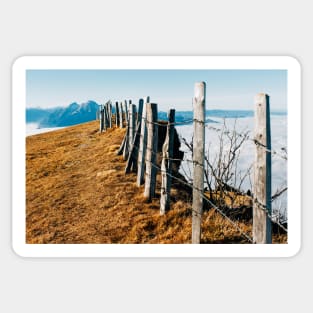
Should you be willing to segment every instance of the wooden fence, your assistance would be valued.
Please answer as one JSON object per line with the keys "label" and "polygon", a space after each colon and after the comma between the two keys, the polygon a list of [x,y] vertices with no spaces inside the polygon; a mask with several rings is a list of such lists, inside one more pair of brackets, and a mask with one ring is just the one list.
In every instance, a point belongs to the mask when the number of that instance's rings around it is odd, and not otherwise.
{"label": "wooden fence", "polygon": [[[272,220],[271,195],[271,160],[272,156],[271,145],[270,116],[270,103],[268,94],[258,94],[255,98],[255,131],[253,140],[255,144],[255,157],[253,191],[253,238],[238,229],[238,225],[232,221],[215,205],[204,194],[204,170],[205,148],[205,123],[206,101],[206,85],[203,81],[195,84],[193,104],[193,160],[193,183],[190,187],[192,188],[192,243],[196,244],[200,243],[201,233],[201,220],[204,202],[206,201],[227,219],[252,243],[272,243],[272,237],[271,224]],[[112,105],[110,101],[100,107],[97,117],[100,122],[100,133],[113,126],[112,116],[115,116],[115,127],[126,128],[125,135],[117,154],[122,155],[126,162],[125,173],[137,172],[137,186],[144,184],[144,196],[148,201],[155,197],[157,172],[161,172],[160,211],[161,215],[165,214],[170,208],[171,183],[172,179],[180,180],[172,174],[173,151],[175,116],[175,109],[170,109],[168,113],[168,120],[166,126],[166,136],[163,145],[161,167],[157,166],[158,128],[161,124],[158,121],[157,103],[151,103],[149,96],[145,99],[140,99],[138,107],[130,101],[115,102],[115,115],[112,114]]]}

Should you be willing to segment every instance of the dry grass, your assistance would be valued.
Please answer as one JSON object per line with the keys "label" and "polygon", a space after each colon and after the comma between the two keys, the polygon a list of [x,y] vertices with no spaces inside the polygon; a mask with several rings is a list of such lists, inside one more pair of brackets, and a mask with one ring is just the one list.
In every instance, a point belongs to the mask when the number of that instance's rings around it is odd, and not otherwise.
{"label": "dry grass", "polygon": [[[99,135],[97,122],[91,122],[56,131],[27,137],[26,142],[26,243],[191,243],[191,213],[190,194],[176,184],[172,191],[173,202],[171,211],[163,216],[159,216],[159,200],[157,196],[151,203],[147,203],[143,197],[143,187],[137,187],[135,174],[124,175],[125,162],[121,156],[117,156],[116,152],[122,140],[125,129],[111,129]],[[213,210],[203,213],[202,238],[202,243],[248,243],[233,226]],[[251,225],[243,222],[238,222],[238,226],[244,231],[251,235]],[[286,236],[275,236],[275,242],[286,242]]]}

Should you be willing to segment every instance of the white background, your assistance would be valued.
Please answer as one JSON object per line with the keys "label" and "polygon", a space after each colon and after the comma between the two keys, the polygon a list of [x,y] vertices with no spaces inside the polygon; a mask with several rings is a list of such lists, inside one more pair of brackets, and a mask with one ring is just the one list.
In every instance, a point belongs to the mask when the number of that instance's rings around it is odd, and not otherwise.
{"label": "white background", "polygon": [[[312,233],[312,209],[309,205],[311,162],[312,107],[309,99],[313,76],[313,46],[311,42],[312,23],[310,1],[242,1],[157,1],[113,1],[107,4],[102,1],[38,1],[1,1],[0,7],[1,69],[0,73],[1,121],[0,125],[1,149],[0,270],[0,311],[5,312],[190,312],[200,311],[227,312],[295,312],[302,308],[307,312],[312,311],[311,289],[313,256]],[[299,210],[302,206],[303,235],[302,248],[298,255],[289,259],[253,259],[157,260],[51,259],[23,259],[15,255],[11,248],[11,72],[11,65],[16,58],[23,55],[288,55],[296,57],[302,65],[303,90],[302,115],[303,138],[302,165],[303,169],[302,204],[299,198]]]}

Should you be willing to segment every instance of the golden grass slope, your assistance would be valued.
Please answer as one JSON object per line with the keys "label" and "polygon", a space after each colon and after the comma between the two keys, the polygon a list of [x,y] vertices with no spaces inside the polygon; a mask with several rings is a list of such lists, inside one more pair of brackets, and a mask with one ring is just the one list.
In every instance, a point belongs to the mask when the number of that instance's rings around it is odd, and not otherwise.
{"label": "golden grass slope", "polygon": [[[159,197],[154,198],[151,203],[147,203],[143,197],[143,187],[136,187],[136,174],[124,174],[125,162],[121,156],[117,156],[116,152],[122,140],[125,130],[116,128],[108,130],[104,133],[100,134],[98,130],[98,122],[94,121],[52,132],[26,137],[26,242],[31,244],[58,243],[185,243],[191,243],[191,195],[175,183],[172,192],[172,210],[163,216],[159,216]],[[203,213],[202,234],[202,243],[248,243],[233,226],[213,210]],[[238,222],[238,226],[244,231],[251,235],[251,225]],[[274,242],[286,242],[286,235],[281,235],[274,238]]]}

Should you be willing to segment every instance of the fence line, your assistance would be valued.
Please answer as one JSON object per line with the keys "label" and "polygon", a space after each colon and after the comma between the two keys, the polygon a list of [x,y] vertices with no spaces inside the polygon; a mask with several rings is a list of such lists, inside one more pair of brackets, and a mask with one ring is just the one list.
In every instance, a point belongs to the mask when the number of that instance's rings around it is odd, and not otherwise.
{"label": "fence line", "polygon": [[[165,158],[167,159],[175,162],[176,161],[181,162],[185,161],[193,164],[197,163],[193,160],[189,159],[187,159]],[[274,200],[282,194],[287,191],[288,187],[285,187],[274,194],[272,197],[272,201]],[[288,230],[278,221],[273,218],[273,216],[268,214],[268,215],[271,219],[272,222],[276,224],[285,231],[288,232]],[[148,147],[145,146],[145,150],[149,149],[151,153],[156,155],[157,157],[158,153]],[[138,151],[139,154],[143,152],[143,150],[139,147],[135,145],[134,144],[134,148]],[[166,125],[161,123],[153,123],[151,124],[159,125],[163,127],[167,126]],[[125,146],[124,145],[125,140],[126,136],[125,136],[122,142],[121,147]],[[176,180],[179,179],[174,176],[170,176]],[[144,138],[146,136],[144,136],[140,134],[140,138]],[[170,123],[167,125],[175,125],[175,123]],[[121,148],[120,147],[117,154],[122,154],[120,153],[119,153]],[[198,166],[202,166],[201,164],[197,164]],[[187,176],[191,176],[189,175],[185,172],[186,175]],[[188,185],[188,186],[192,188],[192,185]],[[146,159],[144,159],[144,161],[149,161]],[[160,170],[159,166],[156,168]],[[185,171],[184,168],[181,169]]]}
{"label": "fence line", "polygon": [[[173,179],[189,187],[193,191],[192,220],[192,243],[200,243],[201,231],[201,218],[204,201],[212,207],[251,243],[271,243],[271,222],[275,223],[286,232],[289,230],[276,219],[274,219],[271,209],[271,202],[287,191],[287,186],[271,195],[270,181],[264,181],[267,188],[265,200],[255,186],[259,184],[259,180],[271,179],[271,170],[268,163],[272,156],[275,155],[287,161],[287,151],[286,146],[280,149],[286,152],[286,155],[271,149],[270,134],[269,130],[265,128],[267,136],[263,134],[252,139],[246,134],[237,134],[237,135],[255,143],[256,150],[262,161],[265,155],[267,161],[265,165],[258,165],[259,168],[269,168],[269,174],[261,173],[254,183],[254,192],[251,198],[253,202],[253,237],[246,233],[220,208],[204,195],[204,141],[204,129],[207,128],[222,133],[221,129],[206,125],[205,114],[205,82],[196,85],[194,105],[200,104],[202,108],[201,114],[194,109],[195,114],[192,120],[194,127],[194,140],[200,140],[193,145],[193,159],[181,158],[174,158],[171,153],[165,153],[168,146],[168,133],[163,144],[163,149],[161,167],[157,166],[156,162],[158,141],[157,136],[159,126],[169,129],[177,125],[187,124],[188,121],[178,122],[169,118],[166,124],[157,121],[157,105],[150,103],[149,99],[139,101],[138,113],[135,105],[129,101],[129,108],[127,112],[127,101],[124,102],[124,110],[121,102],[115,106],[115,126],[126,127],[126,133],[117,154],[122,154],[127,163],[125,171],[127,174],[131,169],[137,173],[137,185],[140,186],[145,180],[144,196],[150,200],[155,196],[156,176],[158,170],[161,174],[162,180],[160,206],[160,214],[165,214],[169,208],[171,195],[166,179]],[[172,162],[184,162],[193,163],[193,185],[173,175],[166,165]],[[112,106],[110,102],[103,107],[103,112],[107,111],[108,120],[108,127],[112,126]],[[256,101],[258,106],[264,102],[269,113],[269,96],[262,94],[262,100],[259,94]],[[100,114],[100,132],[106,122],[102,123],[102,105]],[[269,125],[269,121],[260,120],[261,125]],[[233,131],[224,131],[225,134],[237,133]],[[263,138],[268,138],[269,141],[264,143]],[[270,119],[268,114],[265,119]],[[121,118],[124,113],[125,119]],[[258,115],[256,110],[256,121]]]}
{"label": "fence line", "polygon": [[[189,183],[184,181],[173,175],[167,174],[167,175],[192,189],[193,185]],[[283,187],[283,189],[275,193],[272,197],[272,201],[288,190],[288,188],[287,187]],[[274,219],[272,215],[268,215],[271,219],[272,222],[276,224],[285,231],[288,232],[288,230],[280,223]],[[182,162],[183,161],[187,161],[191,163],[195,163],[195,161],[187,159],[182,159],[168,158],[168,160],[174,161],[178,161]],[[204,198],[212,207],[216,209],[217,207],[208,198],[204,196]],[[156,165],[151,165],[153,166],[162,173],[162,172],[166,173],[166,172]],[[147,147],[144,148],[150,150],[153,155],[154,153],[156,157],[159,153],[152,150]],[[135,145],[134,144],[134,149],[137,149],[139,153],[142,152],[142,151],[139,146]],[[149,162],[149,160],[145,158],[144,160],[145,162]],[[161,125],[164,126],[164,124]],[[217,211],[219,211],[218,208]]]}
{"label": "fence line", "polygon": [[[197,162],[193,160],[189,159],[183,159],[169,158],[165,157],[165,159],[173,161],[181,162],[185,161],[194,164],[198,163]],[[288,187],[285,187],[274,194],[271,201],[272,201],[278,197],[282,194],[287,191]],[[273,216],[268,214],[269,218],[270,217],[272,222],[276,224],[285,231],[287,232],[287,229],[278,221],[273,218]],[[153,154],[158,155],[158,152],[156,152],[148,147],[144,146],[146,151],[147,149]],[[139,154],[143,152],[143,150],[139,147],[136,145],[132,146],[137,150]],[[163,127],[167,126],[165,124],[157,123],[151,123],[156,125],[160,125]],[[121,147],[125,146],[124,145],[125,140],[126,136],[125,136],[122,142]],[[144,138],[145,136],[140,134],[139,136],[140,138]],[[117,154],[121,154],[121,150],[119,149]],[[170,123],[167,125],[174,125],[174,123]],[[149,161],[146,159],[144,159],[145,162]],[[200,166],[204,165],[198,164],[196,165]],[[192,184],[188,186],[192,188]],[[127,174],[130,171],[126,171]],[[171,176],[172,178],[176,176]],[[188,176],[190,175],[185,174]],[[144,164],[144,162],[141,163]],[[159,169],[161,168],[156,168]]]}

